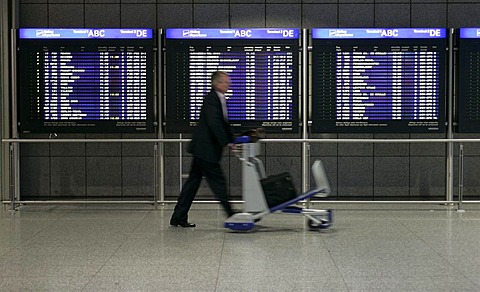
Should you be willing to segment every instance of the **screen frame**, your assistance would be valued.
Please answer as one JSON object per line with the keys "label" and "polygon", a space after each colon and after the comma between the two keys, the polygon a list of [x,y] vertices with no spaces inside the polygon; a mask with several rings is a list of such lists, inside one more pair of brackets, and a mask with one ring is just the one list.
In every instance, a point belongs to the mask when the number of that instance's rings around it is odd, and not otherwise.
{"label": "screen frame", "polygon": [[[22,28],[17,30],[17,94],[17,111],[18,117],[17,126],[18,132],[22,134],[45,133],[101,133],[105,134],[112,133],[154,133],[158,124],[156,113],[156,106],[155,77],[156,73],[155,62],[156,57],[155,50],[154,30],[150,28],[123,28],[119,29],[103,28]],[[91,50],[97,51],[93,48],[106,45],[124,47],[130,45],[141,47],[146,53],[146,119],[104,120],[100,119],[46,120],[43,114],[38,118],[32,116],[29,109],[32,103],[32,98],[21,85],[28,66],[22,59],[22,50],[34,52],[42,47],[62,47],[74,51],[83,46],[86,51]],[[45,95],[42,91],[39,106],[43,108],[45,101]]]}
{"label": "screen frame", "polygon": [[[440,58],[439,79],[438,117],[435,123],[428,123],[408,124],[413,119],[402,119],[397,121],[391,120],[373,120],[371,124],[362,122],[369,120],[364,120],[360,123],[347,123],[354,120],[345,120],[333,119],[325,120],[318,117],[316,111],[319,103],[317,90],[312,83],[311,92],[311,108],[310,113],[312,133],[446,133],[446,107],[448,92],[447,88],[448,64],[448,30],[445,28],[317,28],[311,29],[311,39],[312,65],[310,70],[310,74],[313,84],[316,74],[316,62],[315,55],[318,42],[330,42],[333,44],[352,44],[356,42],[363,44],[368,44],[378,40],[379,44],[385,44],[397,42],[411,43],[414,44],[423,40],[439,39],[442,43]],[[334,107],[333,117],[336,113],[337,104],[336,97],[333,97]],[[337,86],[335,85],[332,90],[336,91]]]}
{"label": "screen frame", "polygon": [[[172,117],[173,113],[169,109],[175,107],[178,102],[169,97],[171,92],[174,92],[173,85],[169,78],[173,73],[168,71],[170,70],[168,62],[173,58],[169,58],[169,52],[174,49],[175,42],[187,42],[197,44],[202,44],[206,41],[210,40],[213,44],[222,42],[229,44],[239,44],[243,45],[253,43],[270,44],[273,40],[276,44],[283,41],[282,45],[294,45],[293,51],[294,55],[293,74],[294,74],[292,102],[292,118],[288,125],[284,125],[282,120],[278,122],[272,121],[270,125],[264,126],[269,122],[264,120],[231,120],[230,124],[233,131],[241,131],[249,129],[262,127],[269,133],[298,133],[300,121],[300,107],[301,103],[300,94],[300,89],[301,71],[300,64],[301,44],[300,29],[292,28],[270,28],[266,29],[252,28],[167,28],[164,33],[164,40],[166,60],[165,94],[164,105],[164,124],[166,133],[191,133],[194,128],[195,120],[185,119],[179,119],[176,117]],[[189,78],[186,76],[184,87],[189,88]],[[185,106],[189,106],[184,98]]]}
{"label": "screen frame", "polygon": [[464,71],[463,66],[467,66],[466,65],[463,59],[467,57],[462,54],[471,47],[477,47],[477,52],[480,53],[480,27],[471,27],[467,28],[460,28],[456,30],[456,64],[457,62],[456,71],[456,121],[457,119],[454,129],[456,133],[480,133],[480,119],[474,120],[467,117],[468,103],[467,88],[466,81],[468,77]]}

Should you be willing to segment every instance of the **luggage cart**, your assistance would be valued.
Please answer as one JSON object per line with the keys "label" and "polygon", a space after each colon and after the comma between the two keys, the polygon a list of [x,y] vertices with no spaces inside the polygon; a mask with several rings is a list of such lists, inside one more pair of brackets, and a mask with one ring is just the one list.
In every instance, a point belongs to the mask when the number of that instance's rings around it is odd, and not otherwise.
{"label": "luggage cart", "polygon": [[236,138],[237,150],[237,156],[242,162],[242,194],[244,202],[243,212],[235,214],[227,219],[224,223],[224,227],[237,231],[248,231],[254,228],[256,223],[265,216],[271,213],[280,213],[296,215],[303,215],[308,219],[307,223],[310,230],[317,230],[329,228],[332,223],[333,215],[332,210],[319,210],[300,207],[293,205],[299,202],[314,197],[327,197],[330,193],[330,186],[322,162],[318,159],[312,166],[312,173],[317,187],[292,199],[273,207],[269,207],[260,181],[262,178],[266,178],[265,170],[262,162],[258,157],[260,146],[258,142],[253,142],[250,136],[241,136]]}

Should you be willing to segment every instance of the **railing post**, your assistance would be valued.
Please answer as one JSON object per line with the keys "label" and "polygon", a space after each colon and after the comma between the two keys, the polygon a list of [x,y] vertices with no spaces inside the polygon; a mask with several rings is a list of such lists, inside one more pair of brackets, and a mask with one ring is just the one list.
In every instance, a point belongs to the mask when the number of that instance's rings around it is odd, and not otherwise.
{"label": "railing post", "polygon": [[15,205],[16,187],[15,168],[16,170],[15,163],[15,143],[10,143],[10,163],[9,167],[10,171],[9,172],[9,181],[10,207],[10,211],[15,211],[16,209]]}
{"label": "railing post", "polygon": [[463,173],[464,175],[463,168],[464,157],[463,148],[463,144],[460,144],[459,157],[459,183],[458,190],[459,192],[458,197],[459,195],[458,202],[457,210],[458,212],[462,212],[466,211],[463,209],[463,178],[464,180]]}
{"label": "railing post", "polygon": [[154,208],[157,209],[158,199],[159,184],[158,167],[158,142],[154,144]]}

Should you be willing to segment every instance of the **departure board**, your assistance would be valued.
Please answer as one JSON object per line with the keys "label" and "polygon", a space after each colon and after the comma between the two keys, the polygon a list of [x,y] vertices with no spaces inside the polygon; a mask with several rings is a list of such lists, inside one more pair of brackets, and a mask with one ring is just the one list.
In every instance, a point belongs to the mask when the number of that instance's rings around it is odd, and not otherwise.
{"label": "departure board", "polygon": [[376,133],[445,132],[445,119],[447,38],[445,29],[440,28],[394,29],[383,28],[365,29],[312,29],[312,132],[321,133],[343,132]]}
{"label": "departure board", "polygon": [[200,29],[184,28],[186,29],[166,29],[166,60],[167,64],[166,83],[166,131],[174,133],[179,132],[191,132],[198,121],[204,96],[211,90],[211,74],[218,70],[227,72],[231,80],[230,90],[226,93],[228,120],[234,131],[239,130],[262,127],[268,132],[298,132],[298,81],[299,29]]}
{"label": "departure board", "polygon": [[153,52],[153,31],[149,29],[109,29],[87,28],[72,29],[41,28],[37,29],[20,29],[18,40],[18,85],[19,133],[145,133],[154,131]]}
{"label": "departure board", "polygon": [[458,110],[457,117],[457,127],[455,131],[469,133],[480,133],[480,28],[461,28],[458,32],[458,66],[458,91],[457,106]]}

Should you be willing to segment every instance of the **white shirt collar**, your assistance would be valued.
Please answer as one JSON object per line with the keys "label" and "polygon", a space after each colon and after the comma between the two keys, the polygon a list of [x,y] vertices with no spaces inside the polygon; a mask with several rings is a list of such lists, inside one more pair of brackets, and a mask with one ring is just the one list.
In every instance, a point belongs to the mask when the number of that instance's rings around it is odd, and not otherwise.
{"label": "white shirt collar", "polygon": [[215,90],[215,91],[219,97],[224,98],[225,100],[225,95],[224,94],[220,92]]}

